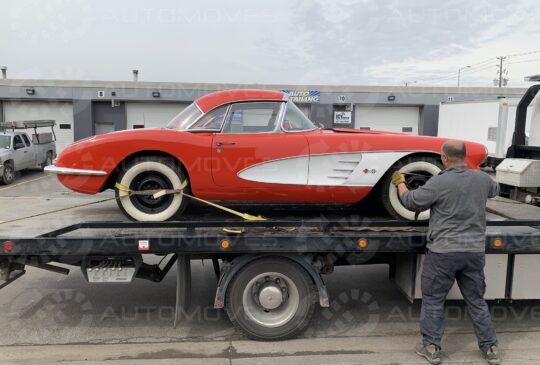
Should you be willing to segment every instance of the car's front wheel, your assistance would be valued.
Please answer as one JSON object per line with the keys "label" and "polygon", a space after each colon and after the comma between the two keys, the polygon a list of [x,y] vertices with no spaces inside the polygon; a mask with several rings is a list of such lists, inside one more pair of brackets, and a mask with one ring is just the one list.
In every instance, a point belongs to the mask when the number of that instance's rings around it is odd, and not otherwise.
{"label": "car's front wheel", "polygon": [[15,179],[15,173],[14,168],[12,164],[8,162],[7,161],[4,165],[2,176],[0,176],[0,183],[7,185],[12,184]]}
{"label": "car's front wheel", "polygon": [[429,157],[411,157],[398,162],[388,171],[383,181],[381,199],[386,211],[393,217],[397,219],[414,220],[428,220],[430,216],[430,210],[423,211],[418,214],[414,211],[407,209],[402,203],[398,195],[397,188],[391,182],[392,174],[398,170],[405,175],[406,182],[407,186],[410,190],[414,190],[425,184],[431,177],[440,173],[442,169],[442,165],[437,159]]}
{"label": "car's front wheel", "polygon": [[[152,156],[138,158],[130,163],[122,170],[117,179],[117,183],[128,188],[132,191],[137,192],[148,190],[159,190],[180,189],[183,182],[187,179],[176,162],[169,158]],[[151,195],[145,195],[131,194],[120,189],[116,189],[116,196],[118,205],[124,214],[131,219],[137,221],[164,221],[172,219],[176,216],[180,215],[187,205],[187,198],[181,194],[176,193],[163,195],[159,197],[155,198]]]}

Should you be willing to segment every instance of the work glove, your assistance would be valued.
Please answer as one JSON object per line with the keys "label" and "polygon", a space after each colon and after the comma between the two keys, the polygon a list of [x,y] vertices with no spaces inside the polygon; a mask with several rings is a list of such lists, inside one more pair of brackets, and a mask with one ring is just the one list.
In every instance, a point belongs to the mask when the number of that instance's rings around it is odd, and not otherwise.
{"label": "work glove", "polygon": [[398,185],[402,183],[406,183],[404,175],[398,171],[395,171],[392,176],[392,184],[397,187]]}

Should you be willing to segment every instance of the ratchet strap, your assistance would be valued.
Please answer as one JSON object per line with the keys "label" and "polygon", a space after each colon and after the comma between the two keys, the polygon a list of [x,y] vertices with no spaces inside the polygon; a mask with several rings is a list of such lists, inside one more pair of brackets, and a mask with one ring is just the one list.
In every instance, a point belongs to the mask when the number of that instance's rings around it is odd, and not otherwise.
{"label": "ratchet strap", "polygon": [[127,193],[119,197],[122,198],[134,195],[152,195],[153,198],[156,199],[165,195],[172,194],[180,194],[182,195],[198,201],[229,213],[240,217],[247,221],[263,221],[268,220],[264,217],[260,216],[256,216],[245,213],[240,212],[226,207],[191,195],[184,192],[184,189],[188,186],[188,182],[186,179],[181,185],[179,189],[165,189],[153,190],[135,191],[117,182],[115,185],[115,188],[122,192]]}

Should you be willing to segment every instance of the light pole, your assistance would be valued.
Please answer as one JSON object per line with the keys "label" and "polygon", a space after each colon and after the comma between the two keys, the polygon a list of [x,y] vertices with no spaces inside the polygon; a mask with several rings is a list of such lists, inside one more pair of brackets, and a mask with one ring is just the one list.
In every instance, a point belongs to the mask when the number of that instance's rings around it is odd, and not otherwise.
{"label": "light pole", "polygon": [[457,87],[460,87],[460,79],[461,71],[467,69],[471,67],[470,65],[463,67],[458,69],[458,76],[457,83]]}

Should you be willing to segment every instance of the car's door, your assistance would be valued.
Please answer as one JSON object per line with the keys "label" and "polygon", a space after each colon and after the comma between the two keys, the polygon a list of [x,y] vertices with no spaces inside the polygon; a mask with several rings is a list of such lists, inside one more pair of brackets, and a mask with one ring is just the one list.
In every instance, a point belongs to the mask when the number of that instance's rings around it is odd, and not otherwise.
{"label": "car's door", "polygon": [[26,151],[28,151],[24,153],[25,160],[25,164],[26,168],[31,168],[37,166],[36,155],[36,150],[35,146],[31,143],[30,139],[26,133],[22,133],[21,136],[26,147]]}
{"label": "car's door", "polygon": [[266,183],[273,184],[284,184],[303,185],[307,184],[309,158],[309,150],[307,139],[303,133],[285,133],[280,127],[281,117],[285,109],[285,102],[264,102],[240,102],[231,105],[221,133],[214,135],[212,145],[212,174],[215,185],[231,188],[257,188]]}
{"label": "car's door", "polygon": [[29,160],[28,155],[29,153],[29,149],[24,142],[20,134],[16,134],[13,138],[13,157],[15,170],[18,171],[29,167]]}

